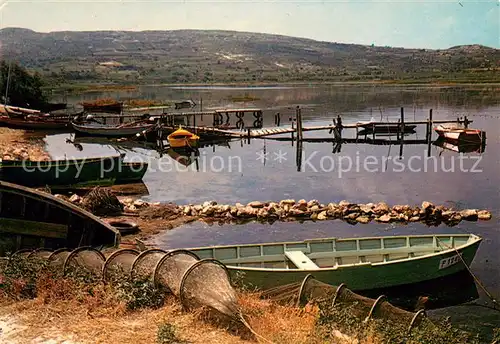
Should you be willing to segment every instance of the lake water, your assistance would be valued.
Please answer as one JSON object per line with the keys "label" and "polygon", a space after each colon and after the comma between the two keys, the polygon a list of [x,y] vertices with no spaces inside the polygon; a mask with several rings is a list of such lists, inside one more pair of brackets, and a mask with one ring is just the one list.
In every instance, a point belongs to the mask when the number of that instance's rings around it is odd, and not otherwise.
{"label": "lake water", "polygon": [[[492,294],[500,296],[500,90],[498,86],[462,87],[307,86],[303,87],[211,88],[196,87],[192,88],[144,87],[132,92],[88,94],[68,101],[90,100],[101,97],[148,98],[166,100],[192,99],[199,104],[201,98],[204,110],[225,107],[255,107],[264,109],[264,127],[274,126],[274,113],[281,112],[281,126],[290,126],[297,105],[301,107],[305,126],[331,124],[334,117],[341,115],[344,124],[372,119],[397,121],[400,117],[400,108],[404,107],[406,121],[426,120],[431,108],[435,119],[454,119],[466,115],[472,122],[471,127],[487,131],[487,144],[484,152],[461,154],[433,145],[429,148],[426,144],[404,145],[402,160],[397,160],[400,154],[400,145],[343,144],[334,151],[333,143],[303,143],[302,154],[293,143],[266,139],[253,139],[249,142],[233,141],[227,145],[202,148],[197,162],[185,167],[168,156],[159,157],[156,151],[137,147],[127,151],[127,159],[143,159],[151,163],[144,180],[150,193],[143,200],[187,204],[215,200],[220,203],[229,203],[289,199],[316,199],[324,203],[346,200],[360,203],[384,201],[391,205],[402,204],[419,205],[425,200],[458,208],[478,208],[490,210],[493,214],[492,221],[464,222],[453,228],[443,226],[429,227],[419,223],[404,225],[384,224],[352,225],[339,221],[264,224],[254,223],[238,226],[218,226],[198,222],[160,234],[150,241],[163,248],[172,248],[224,244],[249,243],[306,239],[319,237],[438,233],[476,233],[484,238],[471,269]],[[46,137],[47,148],[54,157],[71,156],[99,156],[117,153],[116,147],[83,143],[83,150],[79,151],[65,141],[69,133]],[[425,126],[421,125],[407,140],[425,140]],[[233,103],[231,98],[249,96],[257,99],[248,103]],[[305,132],[304,137],[332,137],[326,132]],[[500,325],[500,318],[490,315],[481,318]],[[346,128],[343,137],[355,137],[355,131]]]}

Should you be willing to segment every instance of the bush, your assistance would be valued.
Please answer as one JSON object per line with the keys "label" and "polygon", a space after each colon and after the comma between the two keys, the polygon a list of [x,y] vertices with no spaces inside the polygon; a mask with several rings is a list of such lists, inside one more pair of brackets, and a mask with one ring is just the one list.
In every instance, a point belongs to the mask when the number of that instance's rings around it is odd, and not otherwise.
{"label": "bush", "polygon": [[159,325],[157,333],[157,343],[162,344],[167,344],[178,343],[179,341],[176,335],[176,333],[175,326],[169,323],[163,323]]}
{"label": "bush", "polygon": [[134,310],[142,308],[159,308],[164,304],[165,294],[165,290],[155,287],[153,282],[150,279],[146,278],[138,280],[133,280],[129,278],[127,279],[123,279],[117,283],[116,288],[118,299],[125,302],[128,310]]}

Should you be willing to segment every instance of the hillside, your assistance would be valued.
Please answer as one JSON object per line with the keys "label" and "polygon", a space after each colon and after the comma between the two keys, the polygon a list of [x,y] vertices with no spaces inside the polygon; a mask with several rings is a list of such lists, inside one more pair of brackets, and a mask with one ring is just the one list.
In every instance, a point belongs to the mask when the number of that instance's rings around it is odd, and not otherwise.
{"label": "hillside", "polygon": [[59,81],[138,83],[171,83],[260,82],[386,80],[446,80],[478,82],[498,81],[496,75],[500,66],[500,50],[478,45],[452,47],[444,50],[409,49],[323,42],[307,39],[276,35],[243,32],[191,30],[129,32],[119,31],[65,32],[40,33],[25,29],[8,28],[0,30],[0,37],[2,58],[14,58],[27,67]]}

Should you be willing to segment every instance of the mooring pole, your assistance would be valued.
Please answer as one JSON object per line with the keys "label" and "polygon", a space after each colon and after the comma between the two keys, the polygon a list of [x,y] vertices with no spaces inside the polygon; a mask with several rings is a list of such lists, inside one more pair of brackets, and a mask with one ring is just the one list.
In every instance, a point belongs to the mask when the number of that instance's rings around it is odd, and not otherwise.
{"label": "mooring pole", "polygon": [[296,119],[297,117],[297,140],[298,140],[302,141],[303,137],[302,129],[303,129],[302,123],[302,119],[301,110],[299,106],[297,106]]}
{"label": "mooring pole", "polygon": [[302,161],[302,141],[297,141],[296,152],[296,159],[297,171],[299,172],[301,171]]}
{"label": "mooring pole", "polygon": [[427,155],[429,158],[431,155],[431,145],[432,129],[433,115],[433,111],[431,108],[429,111],[429,118],[427,126],[428,126],[428,130],[427,128],[428,133],[427,142],[428,146]]}
{"label": "mooring pole", "polygon": [[404,136],[405,128],[405,122],[404,113],[404,109],[405,108],[401,107],[401,119],[400,126],[401,134],[402,138]]}
{"label": "mooring pole", "polygon": [[467,117],[468,116],[464,116],[464,126],[467,130],[469,122],[469,121]]}

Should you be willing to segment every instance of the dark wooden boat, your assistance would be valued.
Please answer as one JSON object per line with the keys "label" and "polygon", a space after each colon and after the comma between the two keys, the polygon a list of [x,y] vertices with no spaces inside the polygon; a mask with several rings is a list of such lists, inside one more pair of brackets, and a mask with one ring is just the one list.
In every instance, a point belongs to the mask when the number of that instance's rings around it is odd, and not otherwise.
{"label": "dark wooden boat", "polygon": [[104,222],[92,214],[70,203],[55,197],[49,194],[6,182],[0,181],[0,255],[4,255],[8,252],[13,252],[20,249],[34,249],[39,248],[56,249],[65,247],[70,249],[82,246],[117,246],[120,241],[120,234],[115,228]]}
{"label": "dark wooden boat", "polygon": [[7,127],[12,128],[18,129],[39,130],[68,130],[70,127],[69,117],[65,118],[52,118],[51,116],[30,115],[22,117],[2,116],[0,118],[0,124]]}
{"label": "dark wooden boat", "polygon": [[92,112],[111,113],[120,114],[122,111],[123,107],[123,103],[116,101],[97,101],[93,102],[84,102],[80,104],[83,106],[85,112]]}
{"label": "dark wooden boat", "polygon": [[[400,132],[400,124],[396,123],[378,124],[377,122],[373,122],[369,121],[370,122],[358,122],[358,127],[363,129],[357,134],[361,135],[368,134],[373,134],[375,131],[375,134],[385,134],[392,133],[396,134],[396,133]],[[411,133],[415,132],[416,125],[404,125],[404,133]]]}

